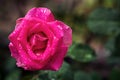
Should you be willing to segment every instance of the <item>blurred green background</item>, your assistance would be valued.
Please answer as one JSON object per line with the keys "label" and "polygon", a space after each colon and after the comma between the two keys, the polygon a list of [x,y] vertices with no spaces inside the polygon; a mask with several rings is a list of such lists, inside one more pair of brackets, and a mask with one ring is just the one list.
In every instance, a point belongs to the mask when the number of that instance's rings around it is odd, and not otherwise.
{"label": "blurred green background", "polygon": [[[120,80],[120,27],[120,0],[0,0],[0,80]],[[55,71],[26,71],[20,68],[16,67],[15,63],[16,63],[14,59],[10,56],[10,52],[8,48],[9,40],[8,42],[8,37],[9,33],[11,33],[14,28],[16,19],[20,17],[24,17],[24,16],[28,10],[32,8],[33,7],[46,7],[51,9],[56,18],[57,19],[63,21],[72,28],[73,32],[73,43],[68,52],[68,53],[64,59],[64,62],[62,67],[59,71],[53,72]]]}

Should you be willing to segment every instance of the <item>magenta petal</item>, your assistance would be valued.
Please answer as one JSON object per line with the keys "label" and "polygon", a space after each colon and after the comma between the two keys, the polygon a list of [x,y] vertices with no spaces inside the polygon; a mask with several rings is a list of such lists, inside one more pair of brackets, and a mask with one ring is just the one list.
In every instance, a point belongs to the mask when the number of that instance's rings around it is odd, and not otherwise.
{"label": "magenta petal", "polygon": [[20,18],[16,20],[16,24],[15,29],[19,28],[18,27],[24,19],[25,18]]}
{"label": "magenta petal", "polygon": [[58,49],[54,56],[52,56],[52,58],[44,68],[47,69],[51,70],[55,70],[55,71],[59,70],[59,69],[62,65],[64,58],[65,54],[66,56],[67,50],[69,48],[65,47],[62,47]]}
{"label": "magenta petal", "polygon": [[[15,46],[16,49],[19,45],[18,39],[18,35],[20,34],[22,28],[22,24],[19,24],[17,22],[16,26],[16,27],[18,28],[14,29],[14,31],[10,34],[8,38],[9,38],[10,42]],[[18,27],[17,27],[18,25],[20,26]]]}
{"label": "magenta petal", "polygon": [[60,21],[55,21],[48,23],[50,24],[50,28],[56,36],[56,37],[61,38],[59,37],[63,37],[63,42],[64,46],[69,47],[72,43],[72,32],[71,28],[62,22]]}
{"label": "magenta petal", "polygon": [[44,21],[51,22],[49,21],[54,21],[54,17],[50,10],[48,8],[44,8],[43,7],[39,8],[32,8],[32,9],[28,11],[27,15],[24,17],[29,19],[31,17],[38,18]]}
{"label": "magenta petal", "polygon": [[67,25],[60,21],[57,21],[58,25],[57,27],[61,28],[63,31],[64,35],[63,40],[64,44],[68,47],[72,44],[72,32],[71,28]]}
{"label": "magenta petal", "polygon": [[20,58],[19,57],[19,54],[17,49],[14,47],[12,43],[10,43],[9,46],[11,52],[11,56],[15,58],[16,59]]}

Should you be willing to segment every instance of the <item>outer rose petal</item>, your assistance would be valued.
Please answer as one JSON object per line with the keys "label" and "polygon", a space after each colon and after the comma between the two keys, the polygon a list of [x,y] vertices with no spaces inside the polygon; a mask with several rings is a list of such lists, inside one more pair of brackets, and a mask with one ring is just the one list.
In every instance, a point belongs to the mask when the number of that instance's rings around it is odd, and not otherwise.
{"label": "outer rose petal", "polygon": [[[21,21],[21,18],[19,22],[19,18],[16,22],[17,22],[15,27],[16,27],[12,33],[10,34],[8,38],[9,38],[10,42],[13,42],[11,43],[15,46],[16,50],[19,45],[18,37],[21,32],[22,28],[24,24],[21,23],[22,19]],[[19,26],[19,27],[18,28],[18,26]]]}
{"label": "outer rose petal", "polygon": [[69,47],[72,43],[72,31],[70,27],[63,23],[64,22],[58,21],[57,20],[55,21],[47,23],[50,24],[50,29],[52,29],[52,30],[57,37],[63,37],[63,42],[64,46]]}
{"label": "outer rose petal", "polygon": [[54,21],[54,17],[50,10],[46,8],[32,8],[32,9],[28,11],[27,16],[26,14],[25,18],[29,18],[28,19],[32,17],[40,19],[44,21],[51,22],[49,21]]}
{"label": "outer rose petal", "polygon": [[65,54],[66,55],[68,48],[66,47],[60,47],[62,48],[58,48],[57,51],[53,57],[52,55],[52,58],[48,63],[43,69],[55,70],[55,71],[60,69],[61,66],[63,62],[64,58]]}
{"label": "outer rose petal", "polygon": [[9,47],[11,52],[11,56],[15,58],[16,59],[18,59],[19,56],[18,51],[13,45],[10,41]]}
{"label": "outer rose petal", "polygon": [[68,48],[72,43],[72,32],[71,28],[62,22],[61,21],[57,21],[58,27],[61,28],[62,28],[64,34],[63,39],[63,41]]}

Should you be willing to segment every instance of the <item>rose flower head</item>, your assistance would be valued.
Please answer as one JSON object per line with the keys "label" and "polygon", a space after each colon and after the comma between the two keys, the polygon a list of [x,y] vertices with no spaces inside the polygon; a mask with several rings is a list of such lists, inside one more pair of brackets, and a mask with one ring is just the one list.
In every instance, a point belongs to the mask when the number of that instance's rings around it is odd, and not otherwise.
{"label": "rose flower head", "polygon": [[16,59],[17,62],[16,65],[25,69],[26,70],[59,70],[63,62],[63,60],[66,54],[69,47],[72,43],[72,32],[71,28],[62,22],[55,19],[53,15],[49,9],[41,7],[37,8],[33,8],[29,10],[25,16],[26,17],[20,18],[16,21],[16,25],[14,30],[9,36],[10,44],[9,42],[9,47],[11,52],[11,56]]}

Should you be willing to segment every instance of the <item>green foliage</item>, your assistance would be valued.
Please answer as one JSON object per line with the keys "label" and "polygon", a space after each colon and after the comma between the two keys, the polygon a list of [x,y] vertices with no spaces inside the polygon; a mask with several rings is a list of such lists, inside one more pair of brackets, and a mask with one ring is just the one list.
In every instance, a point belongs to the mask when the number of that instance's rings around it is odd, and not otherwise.
{"label": "green foliage", "polygon": [[96,72],[89,73],[81,71],[77,71],[74,75],[74,80],[102,80],[101,76],[98,76],[100,75]]}
{"label": "green foliage", "polygon": [[40,71],[31,78],[30,80],[102,80],[102,77],[96,72],[89,72],[79,71],[81,70],[76,71],[72,70],[69,64],[65,62],[64,61],[63,65],[59,71]]}
{"label": "green foliage", "polygon": [[84,72],[83,72],[80,71],[76,72],[74,76],[74,80],[92,80],[90,75],[89,74]]}
{"label": "green foliage", "polygon": [[70,68],[70,65],[68,63],[64,62],[60,70],[58,71],[46,71],[48,70],[44,71],[42,70],[35,74],[34,75],[33,77],[27,76],[29,77],[27,77],[22,80],[68,80],[66,79],[71,80],[73,80],[73,72]]}
{"label": "green foliage", "polygon": [[68,79],[69,80],[73,80],[73,73],[70,69],[70,65],[64,62],[63,65],[60,70],[56,72],[54,71],[49,71],[48,76],[50,79],[50,80],[54,79],[55,80],[64,80]]}
{"label": "green foliage", "polygon": [[70,48],[68,54],[68,56],[72,57],[71,58],[81,62],[89,62],[94,60],[95,59],[95,55],[93,50],[87,45],[79,44],[73,44]]}
{"label": "green foliage", "polygon": [[119,16],[120,18],[119,13],[117,10],[113,9],[110,9],[101,7],[99,8],[98,8],[91,12],[91,14],[89,15],[87,23],[88,27],[93,33],[101,35],[118,35],[120,32],[120,28],[119,25],[120,27],[119,21],[120,23],[119,19],[120,21]]}

